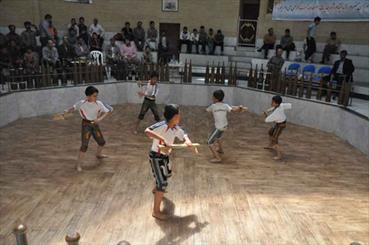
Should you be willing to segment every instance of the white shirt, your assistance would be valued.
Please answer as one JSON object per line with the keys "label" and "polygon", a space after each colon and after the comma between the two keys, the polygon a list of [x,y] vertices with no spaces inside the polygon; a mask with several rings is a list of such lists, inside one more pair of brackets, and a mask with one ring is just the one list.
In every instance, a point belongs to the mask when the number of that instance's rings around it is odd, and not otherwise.
{"label": "white shirt", "polygon": [[225,103],[221,102],[218,102],[211,105],[206,109],[207,111],[212,113],[213,115],[216,129],[223,130],[224,130],[228,127],[227,113],[232,111],[232,107],[229,105]]}
{"label": "white shirt", "polygon": [[103,28],[100,24],[94,25],[95,24],[91,24],[89,30],[90,35],[92,35],[94,32],[98,34],[98,35],[103,37],[105,32]]}
{"label": "white shirt", "polygon": [[272,122],[281,123],[285,121],[286,121],[286,116],[284,111],[292,108],[292,105],[289,103],[282,103],[279,105],[280,106],[270,110],[273,112],[265,119],[265,122]]}
{"label": "white shirt", "polygon": [[98,100],[95,102],[88,102],[87,99],[79,101],[72,107],[76,110],[79,110],[80,116],[84,119],[91,121],[96,120],[101,112],[105,112],[105,113],[114,111],[113,110],[112,106],[107,105],[102,102]]}
{"label": "white shirt", "polygon": [[[181,127],[177,125],[173,128],[168,128],[168,125],[166,121],[162,121],[155,124],[149,127],[149,129],[156,133],[165,139],[165,142],[169,144],[173,144],[175,140],[175,138],[177,138],[182,141],[186,140],[185,139],[186,134],[187,135]],[[159,144],[160,145],[164,144],[165,143],[155,139],[154,139],[152,144],[151,151],[157,152],[163,154],[165,153],[160,152]]]}
{"label": "white shirt", "polygon": [[199,33],[194,34],[196,33],[191,33],[191,38],[190,38],[192,42],[195,41],[199,41]]}
{"label": "white shirt", "polygon": [[315,38],[316,34],[317,26],[315,23],[311,23],[308,27],[308,37],[310,37]]}
{"label": "white shirt", "polygon": [[186,33],[182,31],[180,35],[180,40],[190,40],[190,34],[191,33],[187,32]]}
{"label": "white shirt", "polygon": [[144,93],[146,97],[156,97],[158,93],[158,86],[157,84],[153,85],[150,84],[150,80],[146,86],[145,92]]}

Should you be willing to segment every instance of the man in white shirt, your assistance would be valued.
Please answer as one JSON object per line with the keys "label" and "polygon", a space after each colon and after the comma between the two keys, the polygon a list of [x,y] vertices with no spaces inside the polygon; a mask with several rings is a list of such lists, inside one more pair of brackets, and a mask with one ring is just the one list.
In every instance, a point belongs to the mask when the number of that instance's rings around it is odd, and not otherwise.
{"label": "man in white shirt", "polygon": [[191,39],[190,37],[193,46],[194,44],[196,47],[196,53],[199,54],[199,34],[197,30],[198,29],[193,29],[193,32],[191,34]]}
{"label": "man in white shirt", "polygon": [[157,84],[158,76],[157,72],[152,72],[150,78],[150,79],[145,87],[144,91],[137,92],[140,97],[144,97],[144,99],[138,118],[135,129],[134,134],[137,134],[138,132],[140,122],[144,119],[145,115],[149,109],[151,110],[154,116],[155,120],[155,121],[159,122],[160,121],[160,117],[158,111],[156,103],[156,99],[158,92],[158,86]]}
{"label": "man in white shirt", "polygon": [[216,90],[213,94],[213,104],[208,107],[205,111],[212,113],[214,118],[215,126],[208,139],[208,144],[210,149],[213,154],[214,158],[210,162],[216,163],[220,163],[222,160],[220,154],[224,154],[222,147],[221,137],[228,126],[227,114],[230,112],[242,112],[248,109],[242,106],[231,106],[223,102],[224,94],[223,90]]}
{"label": "man in white shirt", "polygon": [[191,39],[190,32],[189,34],[188,30],[186,26],[182,28],[184,29],[183,30],[180,34],[179,47],[179,52],[181,52],[182,46],[184,44],[186,44],[187,49],[187,53],[191,53],[192,49],[191,41],[190,37]]}
{"label": "man in white shirt", "polygon": [[264,114],[266,117],[265,122],[268,123],[274,123],[274,124],[269,131],[270,145],[264,148],[267,149],[273,149],[277,152],[277,156],[273,158],[276,160],[280,160],[282,158],[282,154],[281,149],[278,143],[278,139],[284,128],[286,128],[286,119],[285,110],[288,110],[292,108],[292,105],[289,103],[282,103],[282,97],[278,95],[277,95],[272,98],[272,107],[267,110]]}
{"label": "man in white shirt", "polygon": [[98,145],[96,156],[99,159],[105,158],[108,156],[103,155],[102,152],[103,147],[106,143],[100,129],[99,124],[107,115],[113,111],[112,107],[98,100],[97,101],[98,91],[94,86],[88,86],[85,91],[86,98],[76,103],[72,108],[65,110],[65,112],[72,112],[78,110],[82,119],[82,131],[81,129],[82,143],[80,149],[79,159],[78,159],[76,168],[79,173],[82,169],[81,162],[87,150],[90,139],[92,135]]}
{"label": "man in white shirt", "polygon": [[105,31],[101,25],[99,24],[98,23],[98,19],[96,18],[93,19],[93,24],[90,25],[89,30],[90,38],[92,37],[93,33],[96,33],[98,36],[100,40],[100,43],[104,44],[104,37]]}

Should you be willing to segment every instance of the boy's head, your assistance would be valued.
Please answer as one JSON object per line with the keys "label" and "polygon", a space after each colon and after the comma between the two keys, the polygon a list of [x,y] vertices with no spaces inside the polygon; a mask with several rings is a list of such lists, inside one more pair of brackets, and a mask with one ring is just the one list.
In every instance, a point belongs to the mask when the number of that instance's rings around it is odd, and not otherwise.
{"label": "boy's head", "polygon": [[274,107],[278,107],[282,102],[282,97],[278,95],[274,96],[273,95],[272,102],[272,106]]}
{"label": "boy's head", "polygon": [[314,18],[314,23],[317,25],[319,25],[321,21],[321,18],[318,16]]}
{"label": "boy's head", "polygon": [[290,35],[290,29],[286,29],[285,31],[285,35],[288,36]]}
{"label": "boy's head", "polygon": [[154,71],[153,71],[150,76],[150,83],[151,85],[155,85],[157,83],[158,77],[158,73]]}
{"label": "boy's head", "polygon": [[99,92],[98,89],[93,86],[88,86],[85,91],[85,94],[89,102],[96,102],[98,93]]}
{"label": "boy's head", "polygon": [[217,90],[213,92],[213,99],[214,103],[218,102],[222,102],[224,98],[225,94],[224,94],[223,90]]}
{"label": "boy's head", "polygon": [[172,127],[176,125],[180,122],[180,117],[179,106],[175,104],[168,104],[170,105],[166,105],[164,111],[164,117],[167,123]]}

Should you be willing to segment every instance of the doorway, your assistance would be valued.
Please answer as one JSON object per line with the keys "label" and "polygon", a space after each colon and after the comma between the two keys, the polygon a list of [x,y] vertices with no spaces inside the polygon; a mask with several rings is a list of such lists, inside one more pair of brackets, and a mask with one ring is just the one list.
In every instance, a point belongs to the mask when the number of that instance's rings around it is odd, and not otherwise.
{"label": "doorway", "polygon": [[238,44],[242,46],[255,46],[256,41],[257,25],[257,21],[259,16],[260,4],[260,0],[241,0],[240,3],[240,16],[239,20],[238,39]]}
{"label": "doorway", "polygon": [[179,44],[180,28],[180,24],[176,23],[160,23],[159,28],[159,35],[161,38],[161,34],[165,31],[168,42],[168,52],[170,56],[171,57],[175,56],[177,60],[179,59],[179,55],[178,48]]}

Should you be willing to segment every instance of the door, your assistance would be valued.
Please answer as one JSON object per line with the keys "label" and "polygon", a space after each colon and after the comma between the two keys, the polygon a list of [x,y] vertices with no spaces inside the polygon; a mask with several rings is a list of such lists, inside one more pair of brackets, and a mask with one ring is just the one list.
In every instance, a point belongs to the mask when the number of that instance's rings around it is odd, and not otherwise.
{"label": "door", "polygon": [[167,39],[169,43],[169,51],[168,51],[172,58],[174,54],[177,60],[179,59],[178,45],[179,46],[180,26],[180,24],[176,23],[160,23],[159,28],[160,33],[159,37],[164,32],[166,33]]}
{"label": "door", "polygon": [[250,46],[255,46],[256,38],[257,26],[257,22],[259,15],[259,9],[260,7],[259,0],[241,0],[240,5],[240,11],[239,30],[238,41],[239,45]]}

